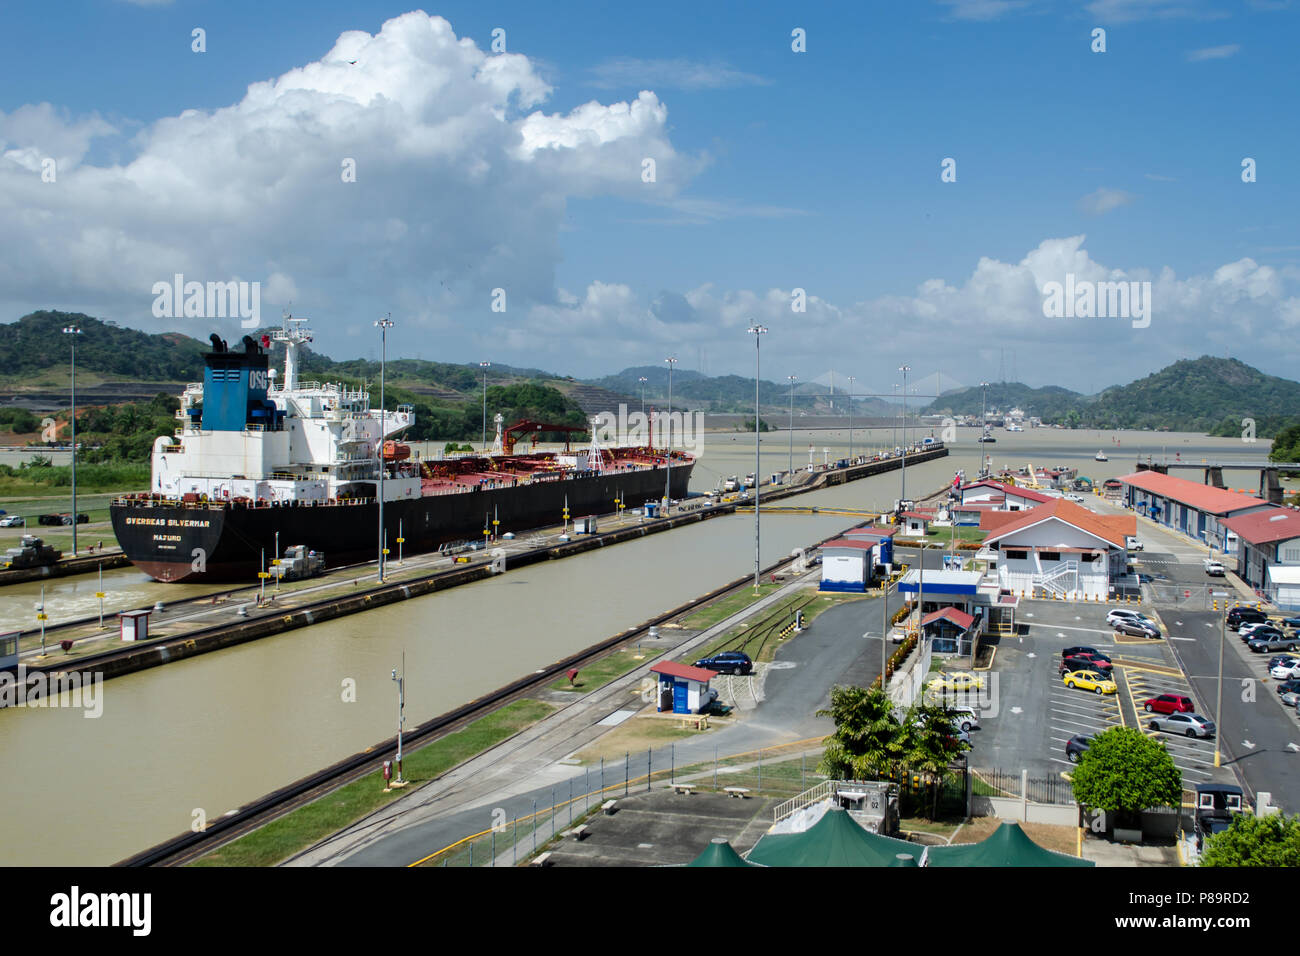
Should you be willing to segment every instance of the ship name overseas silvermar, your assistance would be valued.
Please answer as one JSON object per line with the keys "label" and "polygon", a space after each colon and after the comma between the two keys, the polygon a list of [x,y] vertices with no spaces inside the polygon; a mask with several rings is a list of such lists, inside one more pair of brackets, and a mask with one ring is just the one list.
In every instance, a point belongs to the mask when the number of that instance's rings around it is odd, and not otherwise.
{"label": "ship name overseas silvermar", "polygon": [[[384,535],[389,546],[402,536],[406,553],[429,552],[449,543],[480,540],[490,520],[498,531],[521,531],[559,523],[563,517],[612,512],[618,502],[631,509],[663,497],[667,481],[671,498],[685,498],[696,457],[684,451],[646,447],[601,447],[593,429],[591,447],[576,451],[513,453],[515,429],[545,431],[536,422],[503,428],[497,415],[497,440],[491,452],[419,461],[397,437],[414,424],[414,408],[371,409],[369,392],[336,384],[298,381],[299,347],[312,339],[303,319],[292,319],[256,340],[245,335],[240,352],[212,334],[213,350],[205,355],[203,383],[188,384],[182,396],[175,436],[160,436],[153,442],[151,491],[118,497],[110,507],[115,534],[129,560],[160,582],[248,581],[276,556],[276,547],[304,546],[324,553],[331,567],[377,557],[380,490],[382,486]],[[279,382],[269,360],[272,342],[285,345],[284,370]]]}

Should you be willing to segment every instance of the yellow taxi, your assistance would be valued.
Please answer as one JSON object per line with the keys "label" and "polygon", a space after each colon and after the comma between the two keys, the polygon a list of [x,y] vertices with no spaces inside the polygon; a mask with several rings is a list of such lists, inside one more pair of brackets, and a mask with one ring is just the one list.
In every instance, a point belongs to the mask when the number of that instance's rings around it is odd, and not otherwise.
{"label": "yellow taxi", "polygon": [[1065,674],[1062,679],[1066,687],[1073,689],[1090,690],[1098,694],[1113,694],[1117,692],[1117,686],[1114,680],[1108,678],[1095,671],[1085,670],[1077,670]]}
{"label": "yellow taxi", "polygon": [[932,692],[958,692],[982,689],[984,685],[983,680],[975,675],[968,672],[956,672],[949,674],[941,673],[929,682],[927,686]]}

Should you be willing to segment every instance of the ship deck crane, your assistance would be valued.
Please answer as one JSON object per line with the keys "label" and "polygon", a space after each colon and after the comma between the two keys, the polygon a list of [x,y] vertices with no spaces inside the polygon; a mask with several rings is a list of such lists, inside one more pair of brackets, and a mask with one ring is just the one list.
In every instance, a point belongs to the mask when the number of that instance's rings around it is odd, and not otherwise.
{"label": "ship deck crane", "polygon": [[[548,424],[525,419],[517,422],[504,429],[503,436],[503,450],[506,455],[511,455],[518,439],[529,433],[533,434],[532,445],[537,445],[536,434],[542,432],[559,432],[567,434],[584,433],[588,430],[586,426],[577,426],[562,424]],[[566,436],[565,451],[569,451],[569,444]]]}

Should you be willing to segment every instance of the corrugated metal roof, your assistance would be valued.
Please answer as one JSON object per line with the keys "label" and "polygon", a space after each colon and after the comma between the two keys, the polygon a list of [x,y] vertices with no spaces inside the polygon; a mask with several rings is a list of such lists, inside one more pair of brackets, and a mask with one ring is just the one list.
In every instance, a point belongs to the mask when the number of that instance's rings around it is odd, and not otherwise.
{"label": "corrugated metal roof", "polygon": [[1117,478],[1121,483],[1165,497],[1209,514],[1224,515],[1247,508],[1269,504],[1266,500],[1153,471],[1142,471]]}

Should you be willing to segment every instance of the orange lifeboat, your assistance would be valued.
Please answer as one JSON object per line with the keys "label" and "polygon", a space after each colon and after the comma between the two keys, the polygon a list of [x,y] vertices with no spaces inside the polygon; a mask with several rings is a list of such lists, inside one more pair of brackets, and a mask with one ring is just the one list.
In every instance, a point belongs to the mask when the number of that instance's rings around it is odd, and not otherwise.
{"label": "orange lifeboat", "polygon": [[383,460],[392,462],[406,460],[410,455],[410,449],[408,445],[390,440],[386,440],[383,445]]}

